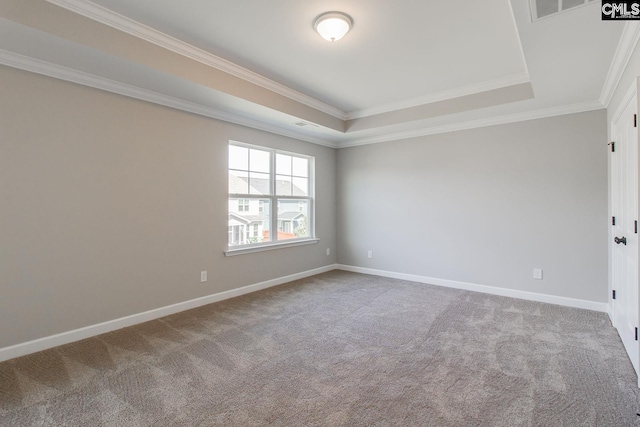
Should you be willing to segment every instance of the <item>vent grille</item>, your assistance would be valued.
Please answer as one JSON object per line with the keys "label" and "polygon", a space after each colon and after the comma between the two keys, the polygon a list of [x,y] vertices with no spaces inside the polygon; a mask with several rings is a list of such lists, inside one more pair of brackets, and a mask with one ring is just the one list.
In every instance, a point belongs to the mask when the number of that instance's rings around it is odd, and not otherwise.
{"label": "vent grille", "polygon": [[596,0],[530,0],[532,22],[545,18],[594,2]]}
{"label": "vent grille", "polygon": [[293,124],[300,127],[305,127],[318,128],[319,126],[315,124],[308,122],[304,121],[300,121]]}

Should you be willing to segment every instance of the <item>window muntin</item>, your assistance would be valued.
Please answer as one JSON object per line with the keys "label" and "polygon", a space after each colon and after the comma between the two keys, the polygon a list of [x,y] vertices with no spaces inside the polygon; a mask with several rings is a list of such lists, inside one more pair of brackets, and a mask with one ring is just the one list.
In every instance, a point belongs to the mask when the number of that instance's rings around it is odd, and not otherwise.
{"label": "window muntin", "polygon": [[229,226],[228,247],[238,249],[256,246],[266,246],[284,241],[308,240],[314,238],[313,227],[313,177],[314,157],[235,142],[229,142],[229,195],[228,208]]}

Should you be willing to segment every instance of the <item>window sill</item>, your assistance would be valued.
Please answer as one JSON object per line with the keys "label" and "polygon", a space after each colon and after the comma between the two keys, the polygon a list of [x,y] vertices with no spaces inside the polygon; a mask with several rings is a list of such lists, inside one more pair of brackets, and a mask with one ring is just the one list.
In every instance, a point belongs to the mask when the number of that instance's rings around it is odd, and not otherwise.
{"label": "window sill", "polygon": [[310,238],[312,239],[299,240],[288,242],[283,242],[268,244],[260,246],[247,247],[234,249],[229,249],[223,252],[226,257],[233,256],[245,254],[265,251],[284,248],[307,245],[312,244],[319,242],[320,238]]}

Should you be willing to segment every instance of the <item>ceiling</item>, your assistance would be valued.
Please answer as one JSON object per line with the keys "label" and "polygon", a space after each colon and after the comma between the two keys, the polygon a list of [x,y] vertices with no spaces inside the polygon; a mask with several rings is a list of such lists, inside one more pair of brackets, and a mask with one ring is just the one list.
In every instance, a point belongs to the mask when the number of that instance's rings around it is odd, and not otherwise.
{"label": "ceiling", "polygon": [[[625,26],[621,22],[601,21],[598,1],[532,23],[528,0],[460,0],[454,3],[417,0],[279,1],[176,0],[3,0],[0,10],[0,63],[234,122],[329,146],[342,147],[530,118],[605,108],[607,90],[612,91],[610,68]],[[341,40],[330,44],[312,30],[313,18],[328,10],[340,10],[354,17],[354,28]]]}
{"label": "ceiling", "polygon": [[[381,107],[424,97],[431,94],[523,74],[527,71],[509,4],[506,0],[462,1],[468,15],[462,18],[449,12],[447,2],[426,2],[422,0],[404,0],[400,6],[387,0],[316,1],[282,0],[277,1],[249,0],[230,2],[226,0],[193,0],[178,2],[171,0],[93,0],[98,4],[235,63],[344,111],[351,112]],[[347,37],[336,43],[327,42],[312,30],[312,21],[321,13],[338,8],[354,17],[354,27]]]}

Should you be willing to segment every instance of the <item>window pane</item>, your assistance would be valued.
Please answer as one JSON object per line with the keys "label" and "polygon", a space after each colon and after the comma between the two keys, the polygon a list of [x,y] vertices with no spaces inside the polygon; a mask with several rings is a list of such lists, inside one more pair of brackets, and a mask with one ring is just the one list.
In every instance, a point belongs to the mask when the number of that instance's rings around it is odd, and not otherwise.
{"label": "window pane", "polygon": [[229,168],[232,169],[248,170],[248,154],[249,150],[244,147],[229,145]]}
{"label": "window pane", "polygon": [[586,2],[583,0],[563,0],[562,9],[565,10],[584,4]]}
{"label": "window pane", "polygon": [[[257,198],[239,199],[230,198],[228,204],[228,246],[233,246],[250,244],[263,242],[269,240],[270,218],[269,220],[270,204],[270,200]],[[262,212],[259,206],[263,207]]]}
{"label": "window pane", "polygon": [[276,178],[276,195],[292,195],[291,182],[291,177],[287,176],[277,175]]}
{"label": "window pane", "polygon": [[276,173],[283,175],[291,175],[292,172],[291,167],[291,156],[280,154],[276,154]]}
{"label": "window pane", "polygon": [[278,240],[284,240],[305,237],[309,237],[308,217],[309,213],[309,205],[308,200],[300,200],[278,199],[278,216],[277,220],[278,232]]}
{"label": "window pane", "polygon": [[308,179],[306,178],[298,178],[294,177],[292,180],[293,186],[293,195],[296,196],[307,196],[308,194]]}
{"label": "window pane", "polygon": [[249,194],[248,173],[240,171],[230,170],[229,173],[229,194]]}
{"label": "window pane", "polygon": [[269,174],[257,173],[251,172],[249,181],[250,185],[250,194],[265,195],[271,194],[270,190],[269,181]]}
{"label": "window pane", "polygon": [[250,170],[253,172],[257,172],[270,173],[270,153],[266,151],[251,149],[250,152]]}
{"label": "window pane", "polygon": [[536,0],[536,4],[537,16],[539,18],[559,12],[559,4],[558,0]]}
{"label": "window pane", "polygon": [[297,157],[293,157],[293,175],[301,177],[308,177],[308,159],[304,158]]}

